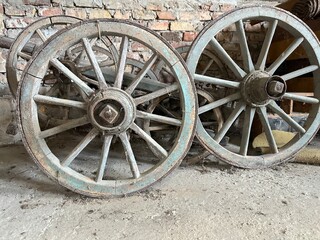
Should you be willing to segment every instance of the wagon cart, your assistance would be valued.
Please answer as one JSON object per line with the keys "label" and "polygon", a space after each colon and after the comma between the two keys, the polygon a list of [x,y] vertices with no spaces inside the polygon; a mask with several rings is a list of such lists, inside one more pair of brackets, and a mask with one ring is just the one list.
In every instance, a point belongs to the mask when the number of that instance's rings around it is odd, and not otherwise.
{"label": "wagon cart", "polygon": [[[211,22],[203,29],[185,54],[186,61],[162,38],[148,29],[132,22],[104,19],[82,21],[74,18],[72,24],[64,20],[59,24],[50,19],[46,25],[36,22],[17,37],[24,41],[12,45],[7,63],[11,76],[8,80],[14,95],[18,81],[20,85],[17,92],[18,110],[18,120],[24,144],[32,157],[45,173],[62,185],[82,194],[100,197],[121,196],[141,190],[160,180],[181,163],[192,143],[195,130],[198,141],[211,153],[230,164],[245,168],[262,168],[288,161],[313,138],[319,127],[319,40],[301,20],[283,10],[271,7],[251,6],[237,9],[225,14]],[[293,36],[293,42],[272,63],[266,62],[275,32],[280,28]],[[294,136],[285,146],[279,146],[274,136],[275,132],[268,119],[275,115],[283,119],[295,130]],[[306,97],[287,92],[287,81],[306,74],[313,76],[313,97]],[[280,107],[283,99],[303,102],[311,106],[305,123],[299,124]],[[279,66],[297,49],[304,51],[310,63],[306,67],[278,75]],[[253,147],[252,124],[255,120],[261,125],[268,143],[269,152],[261,152]],[[141,60],[132,59],[133,45],[143,50]],[[61,24],[66,26],[47,39],[45,28],[60,28]],[[23,58],[28,62],[21,76],[18,74],[19,62]],[[234,43],[236,56],[227,47],[230,42]],[[32,38],[41,38],[43,42],[31,42]],[[256,33],[261,41],[253,41]],[[208,154],[201,150],[198,157]]]}

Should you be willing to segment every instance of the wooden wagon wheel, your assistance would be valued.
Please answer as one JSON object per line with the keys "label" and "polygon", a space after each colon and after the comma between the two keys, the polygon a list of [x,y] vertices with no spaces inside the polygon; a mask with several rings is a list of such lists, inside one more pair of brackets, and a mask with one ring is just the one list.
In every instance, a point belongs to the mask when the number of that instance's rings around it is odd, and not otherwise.
{"label": "wooden wagon wheel", "polygon": [[[9,87],[13,96],[16,97],[17,87],[18,89],[18,83],[20,79],[19,71],[22,71],[21,67],[22,66],[18,67],[18,58],[20,57],[26,61],[29,61],[36,49],[40,47],[48,38],[51,35],[56,31],[69,25],[82,21],[78,18],[68,16],[59,16],[54,16],[42,18],[38,20],[31,24],[22,31],[17,37],[11,46],[8,55],[6,63],[6,71]],[[23,52],[24,47],[32,40],[35,47],[32,52]],[[49,29],[51,31],[45,31]]]}
{"label": "wooden wagon wheel", "polygon": [[[19,121],[24,144],[35,161],[49,176],[68,188],[84,195],[101,197],[120,196],[144,189],[165,176],[180,163],[191,145],[194,133],[197,109],[194,86],[182,59],[176,51],[163,39],[151,31],[137,24],[114,20],[92,20],[73,25],[66,29],[60,31],[47,41],[32,58],[21,79],[18,99]],[[39,91],[41,87],[41,83],[49,68],[56,69],[63,75],[70,79],[71,83],[81,89],[85,96],[72,99],[61,97],[53,97]],[[164,122],[180,127],[178,137],[170,149],[166,150],[139,126],[139,119],[149,119],[156,122]],[[100,67],[90,43],[91,39],[106,36],[119,45],[119,59],[115,73],[106,68]],[[82,44],[93,68],[94,77],[92,71],[88,71],[87,76],[96,80],[95,84],[89,84],[78,77],[76,72],[63,63],[67,50],[80,43]],[[175,94],[179,95],[183,115],[179,118],[171,118],[148,113],[144,111],[151,100],[169,94]],[[39,125],[39,111],[43,106],[48,107],[62,106],[71,109],[79,109],[77,116],[58,126],[50,128],[44,128]],[[142,70],[134,77],[126,72],[126,59],[131,46],[135,42],[143,45],[150,55]],[[170,66],[175,77],[175,82],[171,85],[158,82],[145,76],[158,58],[162,59]],[[148,144],[152,145],[158,151],[161,156],[156,162],[145,163],[139,162],[137,151],[143,151],[144,155],[152,153],[148,148]]]}
{"label": "wooden wagon wheel", "polygon": [[[222,94],[216,101],[199,108],[199,115],[218,107],[223,109],[226,115],[224,124],[221,130],[213,137],[208,134],[199,120],[197,127],[197,136],[207,149],[221,159],[233,165],[245,168],[263,168],[284,162],[294,157],[297,152],[307,144],[318,131],[320,118],[319,106],[320,90],[320,71],[319,67],[320,55],[319,41],[310,29],[299,19],[286,11],[271,7],[251,6],[238,9],[223,15],[212,22],[204,28],[192,45],[186,61],[189,68],[194,77],[195,82],[209,83],[217,87]],[[201,74],[196,69],[201,55],[206,47],[211,48],[228,68],[228,71],[232,72],[233,76],[227,79]],[[269,121],[269,116],[275,116],[282,119],[295,130],[296,134],[292,140],[282,147],[278,146]],[[303,126],[299,125],[296,121],[281,108],[281,102],[287,99],[297,102],[302,102],[310,107],[307,113],[307,120]],[[287,83],[299,81],[299,77],[307,75],[313,78],[312,85],[313,97],[303,96],[287,91]],[[252,147],[252,124],[255,117],[263,129],[264,134],[270,153],[261,153]],[[287,48],[282,52],[278,52],[278,56],[271,63],[267,61],[276,31],[284,32],[290,36]],[[260,52],[255,59],[253,52],[253,47],[247,39],[249,35],[248,30],[253,29],[249,20],[266,29],[264,40],[262,39]],[[235,30],[232,39],[236,39],[240,50],[233,56],[223,47],[230,42],[230,37],[224,42],[217,41],[227,28]],[[303,66],[296,65],[294,70],[288,70],[280,68],[288,57],[297,54],[306,56],[307,64]],[[219,144],[224,136],[230,136],[230,144],[223,146]],[[239,56],[238,52],[241,53],[241,58],[234,59]]]}

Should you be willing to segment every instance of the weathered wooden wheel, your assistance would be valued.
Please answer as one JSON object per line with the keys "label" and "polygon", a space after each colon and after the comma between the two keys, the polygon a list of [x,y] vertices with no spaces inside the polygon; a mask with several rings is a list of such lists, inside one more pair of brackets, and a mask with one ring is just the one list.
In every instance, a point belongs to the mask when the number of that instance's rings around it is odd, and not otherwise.
{"label": "weathered wooden wheel", "polygon": [[[68,188],[84,195],[100,197],[122,196],[146,188],[168,174],[174,167],[178,166],[188,151],[193,139],[197,109],[194,86],[182,59],[169,44],[155,33],[137,24],[122,21],[101,19],[88,21],[73,25],[64,30],[60,31],[47,41],[32,58],[21,79],[18,100],[19,120],[24,144],[35,161],[49,176]],[[169,150],[165,149],[142,129],[140,124],[145,118],[157,122],[165,122],[179,127],[178,136],[176,140]],[[107,37],[116,44],[119,58],[115,71],[107,67],[100,67],[91,43],[91,39],[103,37]],[[166,117],[145,112],[149,103],[154,99],[175,93],[180,99],[180,107],[183,114],[180,118]],[[63,95],[53,96],[47,95],[54,83],[49,86],[47,91],[43,92],[42,84],[44,76],[51,71],[58,71],[61,75],[70,80],[71,85],[83,92],[77,96]],[[86,76],[89,82],[78,77],[77,65],[64,64],[68,49],[82,45],[93,69],[81,74]],[[39,111],[45,107],[49,111],[56,108],[67,108],[76,112],[68,117],[63,124],[49,128],[39,125]],[[138,43],[143,46],[150,56],[137,76],[127,72],[126,59],[133,43]],[[170,66],[175,78],[175,82],[171,84],[164,84],[145,76],[159,58],[163,60]],[[148,164],[139,160],[139,156],[153,153],[149,150],[148,145],[152,146],[158,153],[160,157],[154,156]]]}
{"label": "weathered wooden wheel", "polygon": [[[14,42],[11,46],[7,59],[6,64],[6,71],[9,87],[13,96],[15,97],[17,90],[21,72],[24,69],[21,69],[22,66],[18,62],[19,57],[25,60],[24,65],[26,65],[26,62],[31,58],[33,53],[44,43],[54,32],[67,26],[81,21],[80,19],[74,17],[68,16],[53,16],[51,17],[46,17],[36,21],[24,29],[17,37]],[[32,43],[33,49],[27,48],[26,50],[25,46],[29,43]]]}
{"label": "weathered wooden wheel", "polygon": [[[225,122],[221,130],[213,137],[208,134],[199,119],[197,126],[197,136],[207,149],[221,159],[233,165],[245,168],[261,168],[278,164],[293,158],[296,153],[307,144],[318,131],[320,118],[319,104],[320,92],[320,71],[319,67],[320,55],[320,48],[318,39],[308,27],[299,19],[286,11],[271,7],[251,6],[238,9],[223,15],[212,22],[204,28],[192,45],[186,61],[196,83],[204,83],[212,85],[220,95],[215,102],[199,107],[199,116],[218,107],[222,109],[225,116]],[[224,79],[196,71],[198,65],[202,63],[198,61],[202,53],[206,48],[211,48],[227,67],[231,75],[228,79]],[[282,147],[278,146],[269,121],[271,117],[279,117],[295,130],[296,134],[294,138]],[[310,108],[305,114],[307,120],[303,126],[299,125],[293,118],[282,109],[281,104],[284,99],[303,103]],[[291,92],[287,86],[291,83],[299,83],[301,75],[312,77],[312,96],[308,97]],[[252,24],[258,24],[266,29],[264,38],[261,42],[261,50],[257,57],[252,54],[254,47],[247,39],[253,28]],[[252,128],[257,125],[262,126],[270,153],[264,154],[252,148],[252,141],[254,137]],[[270,50],[276,32],[282,32],[287,38],[287,46],[283,52],[277,52],[277,57],[269,62]],[[280,68],[289,57],[296,54],[306,57],[307,61],[303,66],[295,65],[295,69]],[[232,39],[237,39],[241,58],[234,59],[224,47]],[[234,29],[234,34],[224,42],[218,42],[219,37],[227,29]],[[224,136],[230,136],[230,144],[222,147],[220,143]]]}

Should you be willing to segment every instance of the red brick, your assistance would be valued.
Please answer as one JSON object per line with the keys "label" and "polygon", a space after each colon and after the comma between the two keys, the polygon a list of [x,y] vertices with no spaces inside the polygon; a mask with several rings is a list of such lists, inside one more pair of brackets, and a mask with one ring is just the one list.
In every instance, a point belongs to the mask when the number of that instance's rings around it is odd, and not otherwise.
{"label": "red brick", "polygon": [[160,12],[157,12],[158,19],[163,20],[175,20],[176,18],[175,14],[173,13],[175,12],[169,11],[164,11]]}
{"label": "red brick", "polygon": [[39,8],[38,11],[39,16],[47,16],[62,15],[63,13],[62,9],[60,8],[54,7],[52,8]]}
{"label": "red brick", "polygon": [[153,30],[164,31],[164,30],[168,30],[169,26],[169,22],[167,21],[153,21],[148,23],[148,27]]}
{"label": "red brick", "polygon": [[130,11],[118,10],[116,10],[113,16],[115,19],[130,19],[132,15]]}
{"label": "red brick", "polygon": [[50,6],[51,3],[50,0],[23,0],[23,2],[25,5],[29,5],[42,6]]}
{"label": "red brick", "polygon": [[170,25],[170,30],[175,31],[192,31],[194,30],[194,26],[189,22],[172,22]]}
{"label": "red brick", "polygon": [[190,42],[195,41],[193,40],[197,37],[197,33],[195,32],[184,32],[183,35],[183,41]]}

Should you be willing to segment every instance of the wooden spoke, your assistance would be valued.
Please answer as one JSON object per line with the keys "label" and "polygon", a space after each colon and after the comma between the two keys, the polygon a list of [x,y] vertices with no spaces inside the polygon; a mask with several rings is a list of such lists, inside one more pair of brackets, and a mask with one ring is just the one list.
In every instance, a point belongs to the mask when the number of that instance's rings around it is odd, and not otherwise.
{"label": "wooden spoke", "polygon": [[240,92],[237,92],[237,93],[230,95],[224,98],[220,99],[208,104],[201,107],[199,109],[198,113],[201,114],[205,113],[206,112],[210,111],[223,105],[230,102],[237,100],[241,98],[241,96]]}
{"label": "wooden spoke", "polygon": [[148,134],[143,130],[135,124],[132,124],[131,129],[143,139],[158,152],[161,156],[166,157],[168,156],[168,152],[159,144]]}
{"label": "wooden spoke", "polygon": [[240,82],[238,82],[227,80],[211,77],[201,75],[197,74],[194,75],[194,80],[197,81],[203,82],[220,86],[231,88],[236,88],[236,89],[240,87]]}
{"label": "wooden spoke", "polygon": [[245,112],[245,117],[243,126],[241,142],[240,149],[240,154],[244,156],[247,156],[249,143],[252,125],[254,117],[256,110],[255,108],[247,106]]}
{"label": "wooden spoke", "polygon": [[201,73],[201,75],[205,75],[210,68],[214,62],[214,59],[211,59],[208,63],[204,69]]}
{"label": "wooden spoke", "polygon": [[140,177],[140,173],[135,157],[133,152],[132,149],[131,145],[126,132],[124,132],[120,134],[119,137],[121,139],[124,149],[125,154],[130,166],[130,168],[132,172],[134,178],[138,178]]}
{"label": "wooden spoke", "polygon": [[220,143],[226,134],[229,130],[232,125],[236,120],[238,117],[244,110],[246,106],[245,103],[241,103],[243,102],[239,103],[238,104],[236,107],[225,122],[223,126],[219,132],[215,135],[214,140]]}
{"label": "wooden spoke", "polygon": [[72,72],[62,63],[57,59],[51,59],[50,62],[53,66],[60,70],[63,74],[69,78],[77,85],[82,89],[82,91],[86,93],[86,95],[91,96],[94,92],[94,90],[93,90],[85,83]]}
{"label": "wooden spoke", "polygon": [[275,32],[276,29],[278,24],[278,19],[277,21],[276,19],[269,23],[269,27],[264,40],[259,57],[255,67],[255,69],[264,71],[265,69],[267,58],[270,48]]}
{"label": "wooden spoke", "polygon": [[208,43],[213,47],[213,48],[222,61],[229,67],[239,80],[246,76],[246,72],[243,71],[235,62],[230,56],[224,49],[218,41],[214,38]]}
{"label": "wooden spoke", "polygon": [[266,71],[271,75],[273,75],[280,66],[291,54],[292,53],[297,49],[304,40],[304,39],[305,38],[301,37],[297,39],[283,52],[274,62]]}
{"label": "wooden spoke", "polygon": [[115,80],[114,87],[119,88],[121,88],[122,87],[123,79],[126,63],[127,54],[128,48],[129,40],[127,36],[123,36],[120,48],[120,55],[117,67],[117,74]]}
{"label": "wooden spoke", "polygon": [[277,114],[283,119],[293,128],[298,132],[303,134],[304,133],[307,131],[295,121],[283,110],[277,105],[275,101],[272,101],[267,107],[273,111],[273,112]]}
{"label": "wooden spoke", "polygon": [[93,128],[85,137],[71,152],[64,160],[63,159],[61,165],[65,167],[68,167],[72,162],[83,150],[98,134],[99,132],[97,129]]}
{"label": "wooden spoke", "polygon": [[158,57],[157,53],[154,53],[146,63],[143,68],[142,68],[137,76],[131,84],[126,90],[127,93],[130,94],[134,91],[141,81],[145,76],[151,68],[156,61]]}
{"label": "wooden spoke", "polygon": [[320,101],[316,98],[311,97],[303,96],[297,94],[289,93],[285,93],[283,97],[284,99],[288,99],[300,102],[311,104],[318,104],[319,102]]}
{"label": "wooden spoke", "polygon": [[25,60],[30,60],[32,56],[30,54],[22,53],[24,52],[19,52],[17,55]]}
{"label": "wooden spoke", "polygon": [[43,33],[41,30],[42,29],[37,29],[36,32],[44,43],[47,39],[47,38]]}
{"label": "wooden spoke", "polygon": [[85,125],[89,123],[89,121],[86,116],[81,118],[70,120],[67,122],[59,126],[48,129],[41,132],[39,136],[40,138],[44,139],[57,134],[67,131],[71,129]]}
{"label": "wooden spoke", "polygon": [[173,84],[169,86],[153,92],[140,97],[134,99],[134,101],[136,105],[137,106],[141,104],[152,100],[162,96],[167,95],[176,91],[179,89],[179,85],[176,83]]}
{"label": "wooden spoke", "polygon": [[181,126],[182,124],[181,120],[173,118],[163,116],[150,113],[139,111],[137,111],[137,113],[136,117],[139,118],[144,119],[148,119],[156,122],[165,123],[171,125],[177,126]]}
{"label": "wooden spoke", "polygon": [[37,103],[41,103],[46,104],[59,106],[72,107],[76,108],[85,109],[87,108],[87,104],[83,102],[76,101],[65,99],[41,95],[35,95],[33,98]]}
{"label": "wooden spoke", "polygon": [[104,174],[104,173],[106,166],[110,148],[113,137],[114,136],[105,136],[103,145],[101,159],[99,165],[99,166],[96,177],[96,182],[98,182],[102,181]]}
{"label": "wooden spoke", "polygon": [[87,38],[83,38],[82,41],[85,48],[85,50],[89,58],[91,64],[93,68],[96,75],[97,79],[99,83],[99,88],[103,90],[107,89],[108,87],[98,62],[96,58],[92,48]]}
{"label": "wooden spoke", "polygon": [[244,25],[242,20],[240,20],[235,23],[236,24],[237,32],[239,36],[240,45],[242,60],[243,58],[244,68],[248,73],[254,71],[254,67],[250,51],[249,49],[247,40],[245,32]]}
{"label": "wooden spoke", "polygon": [[320,67],[316,65],[312,65],[307,67],[306,67],[295,71],[282,76],[280,77],[285,81],[287,81],[295,78],[298,77],[302,76],[302,75],[310,73],[317,70]]}
{"label": "wooden spoke", "polygon": [[277,153],[279,152],[277,146],[276,142],[273,135],[270,124],[269,125],[268,117],[266,109],[266,107],[262,107],[257,109],[257,112],[259,116],[261,124],[262,124],[270,149],[272,153]]}

